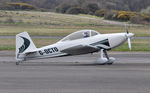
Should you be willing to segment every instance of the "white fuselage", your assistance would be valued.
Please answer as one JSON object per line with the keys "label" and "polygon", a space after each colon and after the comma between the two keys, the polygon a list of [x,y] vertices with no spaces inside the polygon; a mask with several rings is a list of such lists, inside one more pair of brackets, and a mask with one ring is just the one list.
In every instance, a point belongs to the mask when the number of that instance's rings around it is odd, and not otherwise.
{"label": "white fuselage", "polygon": [[[85,38],[74,40],[60,41],[54,44],[50,45],[40,48],[37,49],[39,50],[35,53],[30,54],[26,55],[26,56],[25,60],[32,59],[43,58],[50,57],[54,57],[65,56],[69,55],[68,53],[64,53],[60,51],[70,48],[71,47],[72,47],[80,45],[91,45],[95,47],[99,47],[100,46],[105,49],[108,50],[109,50],[116,47],[120,45],[126,41],[128,37],[127,38],[127,33],[117,33],[113,34],[100,34],[93,36]],[[109,41],[105,43],[109,43],[109,45],[101,44],[97,43],[104,40],[108,40]]]}

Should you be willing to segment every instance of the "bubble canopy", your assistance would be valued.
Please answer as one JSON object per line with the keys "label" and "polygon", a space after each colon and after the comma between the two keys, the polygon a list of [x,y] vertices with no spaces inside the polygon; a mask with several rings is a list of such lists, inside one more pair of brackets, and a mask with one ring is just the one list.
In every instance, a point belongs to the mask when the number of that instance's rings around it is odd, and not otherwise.
{"label": "bubble canopy", "polygon": [[67,41],[81,39],[90,37],[100,34],[99,32],[92,30],[79,30],[81,31],[77,31],[65,37],[61,40],[59,41]]}

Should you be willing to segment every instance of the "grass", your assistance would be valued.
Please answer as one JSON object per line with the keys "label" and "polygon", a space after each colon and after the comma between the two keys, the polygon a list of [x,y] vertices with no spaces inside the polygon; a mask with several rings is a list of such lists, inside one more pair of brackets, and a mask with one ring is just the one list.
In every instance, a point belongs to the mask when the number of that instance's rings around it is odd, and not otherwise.
{"label": "grass", "polygon": [[[15,50],[15,44],[16,46],[15,40],[16,39],[0,39],[0,50]],[[58,39],[45,39],[41,38],[43,39],[39,38],[37,39],[36,37],[36,39],[32,39],[35,44],[37,48],[44,46],[46,46],[57,42],[58,41],[60,40]]]}
{"label": "grass", "polygon": [[78,15],[80,16],[93,18],[104,19],[104,17],[100,17],[93,15],[81,14]]}
{"label": "grass", "polygon": [[12,19],[16,22],[22,22],[26,24],[31,23],[29,24],[46,25],[61,26],[71,26],[69,25],[76,26],[80,26],[80,25],[84,26],[92,24],[102,25],[104,23],[102,22],[101,22],[95,19],[91,19],[85,18],[79,16],[73,15],[60,14],[56,13],[44,12],[36,12],[20,11],[0,11],[0,17],[1,15],[0,20],[2,22],[6,22],[4,21],[8,22],[6,20],[11,18]]}
{"label": "grass", "polygon": [[[142,51],[149,52],[150,50],[150,40],[142,40],[138,39],[134,40],[134,39],[130,42],[132,42],[132,51]],[[113,51],[129,51],[128,43],[127,42],[125,43],[121,46],[119,46],[119,47],[112,50]]]}
{"label": "grass", "polygon": [[[21,32],[25,31],[29,32],[30,35],[35,35],[39,36],[37,35],[44,36],[65,36],[69,34],[78,30],[85,29],[92,29],[97,31],[103,34],[106,33],[116,33],[125,32],[125,31],[124,27],[116,26],[108,26],[92,27],[83,27],[67,26],[61,26],[57,27],[53,26],[41,25],[43,26],[39,25],[26,25],[28,26],[24,25],[0,25],[0,35],[15,35]],[[150,36],[150,28],[148,27],[135,27],[133,28],[129,28],[129,32],[131,32],[135,34],[135,36]]]}
{"label": "grass", "polygon": [[[132,51],[150,51],[150,44],[149,40],[145,40],[135,39],[137,40],[132,39],[131,42],[132,40]],[[15,39],[0,39],[0,45],[1,43],[0,47],[0,50],[15,50]],[[61,39],[47,39],[43,38],[45,39],[37,38],[35,39],[33,39],[33,41],[38,48],[44,46],[49,45],[55,43]],[[127,42],[125,43],[119,47],[116,48],[111,51],[129,51],[128,45]]]}

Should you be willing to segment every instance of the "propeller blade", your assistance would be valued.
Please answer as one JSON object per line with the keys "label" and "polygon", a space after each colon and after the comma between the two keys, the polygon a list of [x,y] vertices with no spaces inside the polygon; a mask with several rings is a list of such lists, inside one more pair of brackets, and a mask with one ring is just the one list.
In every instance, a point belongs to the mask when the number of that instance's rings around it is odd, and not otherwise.
{"label": "propeller blade", "polygon": [[129,33],[127,25],[125,23],[126,33],[128,34]]}
{"label": "propeller blade", "polygon": [[128,28],[126,29],[127,35],[129,33]]}
{"label": "propeller blade", "polygon": [[132,39],[128,38],[128,45],[131,52],[132,47],[131,49],[131,40]]}

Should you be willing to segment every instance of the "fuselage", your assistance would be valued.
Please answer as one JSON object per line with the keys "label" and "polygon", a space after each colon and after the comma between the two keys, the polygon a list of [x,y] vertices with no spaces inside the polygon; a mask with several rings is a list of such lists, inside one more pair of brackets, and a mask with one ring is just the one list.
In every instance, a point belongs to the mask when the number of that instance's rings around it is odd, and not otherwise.
{"label": "fuselage", "polygon": [[[100,49],[102,48],[106,50],[109,50],[121,45],[121,44],[125,42],[129,36],[129,34],[127,37],[127,33],[116,33],[112,34],[99,34],[94,36],[83,38],[85,37],[78,39],[74,40],[60,41],[54,44],[50,45],[40,48],[39,47],[37,52],[32,54],[28,54],[25,59],[27,60],[30,59],[44,58],[49,57],[54,57],[65,56],[69,56],[70,54],[62,52],[61,51],[75,46],[82,45],[89,45],[94,47],[98,47]],[[133,35],[132,33],[128,33],[130,34],[130,37],[134,36]],[[94,50],[93,52],[95,52]],[[89,53],[88,51],[87,53]]]}

